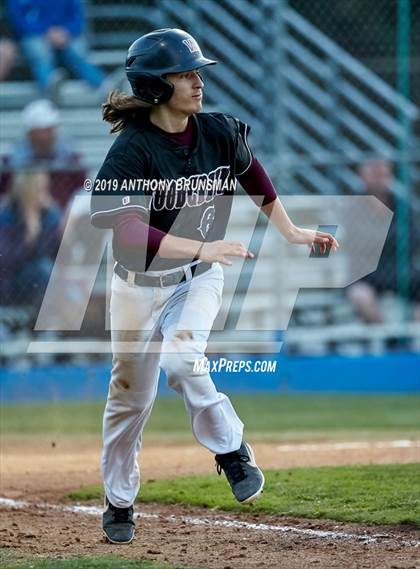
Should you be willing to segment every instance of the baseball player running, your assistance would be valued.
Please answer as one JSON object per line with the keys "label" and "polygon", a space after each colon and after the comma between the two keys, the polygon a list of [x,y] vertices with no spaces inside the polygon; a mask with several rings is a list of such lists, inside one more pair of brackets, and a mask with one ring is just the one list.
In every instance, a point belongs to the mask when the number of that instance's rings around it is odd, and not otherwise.
{"label": "baseball player running", "polygon": [[102,467],[106,509],[103,515],[103,530],[110,543],[130,543],[134,536],[133,505],[140,487],[140,476],[137,460],[144,429],[155,399],[160,368],[164,370],[170,387],[183,397],[196,440],[215,455],[218,473],[224,472],[234,496],[240,503],[247,504],[258,498],[264,487],[264,476],[256,464],[252,448],[243,438],[243,424],[227,396],[217,390],[205,365],[197,372],[193,362],[205,356],[208,336],[221,304],[224,265],[232,265],[232,257],[252,258],[254,254],[241,243],[224,240],[233,194],[238,180],[250,196],[257,196],[261,208],[290,243],[305,244],[313,249],[316,242],[323,253],[329,245],[334,252],[339,245],[331,234],[296,227],[287,215],[265,170],[252,154],[247,141],[249,126],[228,114],[201,112],[204,83],[200,72],[203,67],[217,63],[204,57],[195,39],[180,29],[161,29],[140,37],[129,48],[126,63],[127,76],[133,91],[132,96],[113,90],[103,108],[103,118],[112,124],[111,132],[119,132],[95,180],[91,202],[91,218],[94,226],[113,229],[113,251],[115,260],[110,309],[113,362],[108,396],[104,413]]}

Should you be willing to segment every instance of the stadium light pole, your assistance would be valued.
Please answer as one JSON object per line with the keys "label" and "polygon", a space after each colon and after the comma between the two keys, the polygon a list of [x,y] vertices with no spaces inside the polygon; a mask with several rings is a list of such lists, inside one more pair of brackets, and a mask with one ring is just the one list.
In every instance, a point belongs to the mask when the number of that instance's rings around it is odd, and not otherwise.
{"label": "stadium light pole", "polygon": [[[410,274],[409,233],[409,226],[410,222],[409,215],[410,183],[409,162],[403,158],[398,162],[397,175],[401,183],[402,195],[398,196],[397,204],[397,283],[399,295],[403,302],[404,310],[404,320],[408,320],[409,278]],[[410,97],[410,78],[409,74],[410,54],[410,0],[398,0],[397,7],[397,90],[405,99]],[[399,140],[400,155],[404,157],[409,150],[410,128],[410,120],[406,112],[400,109],[399,118],[402,128],[402,134]]]}

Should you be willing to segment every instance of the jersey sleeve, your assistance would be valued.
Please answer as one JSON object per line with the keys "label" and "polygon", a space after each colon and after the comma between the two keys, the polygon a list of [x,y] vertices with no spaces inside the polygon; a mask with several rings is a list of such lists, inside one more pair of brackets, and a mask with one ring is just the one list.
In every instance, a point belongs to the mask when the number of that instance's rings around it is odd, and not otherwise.
{"label": "jersey sleeve", "polygon": [[227,121],[235,142],[235,176],[238,176],[246,172],[252,163],[253,156],[248,143],[248,135],[250,131],[249,125],[230,115],[224,115]]}
{"label": "jersey sleeve", "polygon": [[141,183],[145,176],[145,167],[141,158],[135,163],[128,159],[122,154],[114,154],[107,157],[99,171],[92,188],[91,205],[91,222],[94,226],[102,228],[112,228],[119,214],[124,213],[137,213],[147,222],[150,212],[150,197],[143,194]]}

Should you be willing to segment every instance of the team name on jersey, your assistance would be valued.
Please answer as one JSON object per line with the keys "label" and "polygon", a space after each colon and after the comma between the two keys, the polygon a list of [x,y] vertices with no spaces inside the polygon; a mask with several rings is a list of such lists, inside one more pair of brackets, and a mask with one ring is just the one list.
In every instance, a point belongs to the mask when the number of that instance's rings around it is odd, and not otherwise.
{"label": "team name on jersey", "polygon": [[209,173],[193,175],[186,177],[182,177],[175,179],[148,179],[124,180],[120,187],[120,191],[132,191],[141,192],[150,197],[150,207],[156,211],[180,209],[185,206],[190,207],[198,207],[210,202],[217,196],[231,193],[233,194],[236,188],[236,179],[230,176],[230,166],[221,166]]}

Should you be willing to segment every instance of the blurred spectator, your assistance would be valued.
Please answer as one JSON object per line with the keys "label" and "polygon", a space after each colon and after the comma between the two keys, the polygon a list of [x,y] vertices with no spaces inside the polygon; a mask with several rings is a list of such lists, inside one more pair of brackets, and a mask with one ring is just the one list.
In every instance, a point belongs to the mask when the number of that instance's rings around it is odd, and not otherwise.
{"label": "blurred spectator", "polygon": [[0,204],[0,290],[1,304],[31,304],[35,309],[39,306],[46,288],[58,248],[61,230],[60,225],[62,214],[52,200],[49,191],[49,178],[47,173],[43,171],[24,171],[19,173],[14,177],[10,194]]}
{"label": "blurred spectator", "polygon": [[[112,237],[108,232],[95,230],[91,223],[90,216],[90,195],[82,188],[79,193],[75,194],[63,217],[63,225],[65,229],[65,234],[60,247],[60,255],[57,259],[55,267],[56,272],[54,286],[49,291],[49,301],[55,308],[48,311],[49,326],[62,330],[73,331],[78,336],[99,337],[107,335],[105,323],[106,307],[106,288],[100,285],[92,289],[92,269],[96,275],[98,264],[103,256],[107,241]],[[74,329],[75,316],[85,313],[81,330]],[[97,279],[102,283],[107,278],[103,275]],[[64,297],[66,302],[61,302]]]}
{"label": "blurred spectator", "polygon": [[54,107],[50,101],[45,99],[36,101],[29,104],[22,112],[22,124],[24,133],[24,137],[16,143],[12,150],[10,157],[10,166],[14,169],[27,168],[35,165],[40,166],[46,166],[53,169],[62,169],[66,167],[70,159],[72,159],[74,152],[69,143],[58,131],[60,115],[58,110]]}
{"label": "blurred spectator", "polygon": [[102,97],[107,88],[105,75],[99,68],[88,62],[86,58],[84,41],[82,35],[84,24],[83,2],[79,0],[8,0],[8,10],[11,26],[19,42],[23,53],[31,66],[32,72],[42,92],[56,101],[59,84],[63,78],[61,70],[57,69],[56,58],[77,77],[86,80]]}
{"label": "blurred spectator", "polygon": [[[397,272],[397,236],[396,199],[392,191],[393,175],[391,164],[387,160],[378,159],[363,163],[360,167],[358,172],[361,178],[365,193],[376,197],[390,209],[394,214],[377,269],[373,272],[349,287],[347,291],[348,296],[360,317],[364,322],[372,324],[383,323],[386,319],[379,300],[382,294],[387,292],[398,293]],[[415,224],[415,213],[409,203],[409,225],[407,229],[410,233],[409,295],[412,302],[420,302],[420,278],[414,256],[418,231]],[[416,320],[417,318],[418,307],[414,307]],[[375,207],[374,202],[371,207]]]}
{"label": "blurred spectator", "polygon": [[7,78],[15,64],[17,56],[17,50],[16,45],[11,39],[4,37],[0,37],[0,82],[5,80]]}
{"label": "blurred spectator", "polygon": [[18,53],[18,48],[16,43],[14,40],[10,25],[5,15],[5,7],[0,3],[0,82],[6,80],[9,76],[17,61]]}
{"label": "blurred spectator", "polygon": [[11,173],[24,169],[38,167],[45,169],[49,172],[53,198],[62,206],[66,205],[71,195],[83,185],[86,173],[81,162],[81,156],[75,149],[70,141],[59,132],[59,112],[48,99],[31,102],[23,111],[22,116],[23,136],[12,148],[9,155],[3,158],[3,172],[0,182],[0,193],[4,193],[9,185]]}

